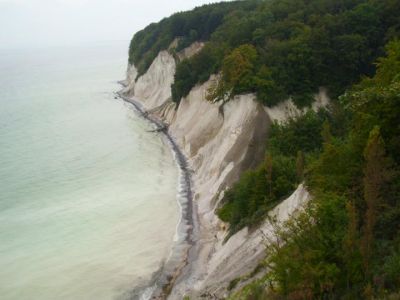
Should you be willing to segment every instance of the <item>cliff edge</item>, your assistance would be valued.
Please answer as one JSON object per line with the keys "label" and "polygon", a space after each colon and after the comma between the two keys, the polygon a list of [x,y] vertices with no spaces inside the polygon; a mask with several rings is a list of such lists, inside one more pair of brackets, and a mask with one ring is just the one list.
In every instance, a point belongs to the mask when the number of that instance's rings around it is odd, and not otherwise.
{"label": "cliff edge", "polygon": [[[272,232],[268,221],[264,222],[258,230],[250,232],[245,228],[232,236],[224,243],[228,233],[227,226],[216,216],[215,211],[222,197],[224,190],[235,182],[243,171],[258,165],[265,156],[265,142],[270,124],[274,121],[283,122],[287,119],[303,113],[289,100],[271,108],[265,107],[256,100],[254,94],[239,95],[223,105],[219,103],[212,103],[204,99],[216,76],[211,76],[209,80],[200,85],[196,85],[177,105],[171,100],[171,86],[173,82],[176,66],[175,58],[167,51],[161,51],[144,75],[137,77],[137,71],[134,65],[129,65],[124,89],[122,93],[125,97],[139,102],[148,113],[168,125],[168,131],[186,156],[193,173],[194,207],[193,212],[198,228],[194,228],[194,243],[189,252],[188,263],[181,271],[169,295],[169,299],[182,299],[186,294],[193,298],[203,297],[212,298],[221,298],[227,295],[227,287],[230,281],[251,272],[265,255],[264,236],[267,232]],[[289,218],[310,196],[301,184],[293,194],[269,213],[282,222]],[[327,104],[328,100],[325,91],[321,89],[312,107],[316,109]],[[182,59],[198,51],[202,46],[201,42],[179,52],[178,59]]]}

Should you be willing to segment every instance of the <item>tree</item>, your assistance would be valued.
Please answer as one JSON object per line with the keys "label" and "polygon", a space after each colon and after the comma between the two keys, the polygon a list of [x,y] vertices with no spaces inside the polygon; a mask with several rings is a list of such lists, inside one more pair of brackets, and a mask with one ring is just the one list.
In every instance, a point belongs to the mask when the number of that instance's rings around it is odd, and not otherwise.
{"label": "tree", "polygon": [[324,144],[330,144],[332,140],[332,136],[329,122],[327,120],[325,121],[324,121],[321,134],[323,141]]}
{"label": "tree", "polygon": [[346,280],[346,288],[350,292],[352,283],[362,280],[361,272],[362,270],[359,243],[359,229],[358,222],[359,224],[358,213],[356,207],[353,201],[348,201],[346,204],[347,217],[348,221],[347,228],[343,241],[343,256],[345,268]]}
{"label": "tree", "polygon": [[296,166],[296,173],[298,182],[300,183],[303,181],[304,173],[305,161],[304,154],[303,152],[299,150],[297,153]]}
{"label": "tree", "polygon": [[209,90],[209,93],[207,99],[215,102],[220,100],[227,101],[231,99],[235,95],[248,91],[252,84],[255,65],[258,55],[255,47],[249,44],[244,44],[235,49],[228,55],[224,58],[222,66],[222,74],[217,84]]}
{"label": "tree", "polygon": [[370,263],[373,251],[374,233],[374,228],[376,223],[378,211],[381,201],[381,193],[382,187],[386,180],[387,176],[386,162],[384,141],[381,136],[379,127],[375,126],[371,131],[364,152],[365,165],[364,172],[364,200],[366,204],[365,220],[364,221],[362,243],[362,249],[364,269],[367,276],[370,276]]}

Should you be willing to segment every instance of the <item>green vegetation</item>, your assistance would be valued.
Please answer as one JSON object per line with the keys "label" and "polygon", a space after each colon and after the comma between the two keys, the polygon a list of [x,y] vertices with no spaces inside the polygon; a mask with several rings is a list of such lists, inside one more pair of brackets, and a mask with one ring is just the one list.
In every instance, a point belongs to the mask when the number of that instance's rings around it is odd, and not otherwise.
{"label": "green vegetation", "polygon": [[186,59],[179,63],[176,70],[175,81],[171,87],[172,97],[177,102],[183,97],[187,95],[196,83],[202,83],[208,80],[210,75],[217,72],[220,67],[220,61],[224,54],[224,48],[213,47],[213,43],[207,43],[201,51],[190,59]]}
{"label": "green vegetation", "polygon": [[228,100],[235,95],[250,92],[256,93],[259,100],[266,105],[272,105],[291,97],[300,108],[309,105],[315,92],[322,86],[327,88],[332,97],[338,96],[353,84],[359,81],[362,75],[372,75],[375,70],[374,62],[383,52],[383,47],[386,42],[399,34],[398,16],[400,12],[399,2],[395,0],[250,0],[221,3],[203,6],[189,12],[178,13],[155,24],[151,24],[132,38],[129,61],[135,64],[140,74],[144,73],[160,50],[167,49],[173,40],[178,37],[179,42],[175,50],[179,51],[196,40],[207,41],[207,46],[199,53],[191,58],[178,63],[175,79],[172,89],[174,102],[179,102],[195,84],[206,81],[211,74],[221,72],[221,79],[210,92],[209,99],[213,101]]}
{"label": "green vegetation", "polygon": [[[300,107],[310,104],[313,94],[322,86],[326,87],[333,97],[343,93],[346,88],[358,81],[361,74],[372,74],[374,70],[373,63],[381,52],[381,48],[396,30],[399,22],[392,18],[400,11],[392,8],[396,5],[393,1],[350,1],[320,0],[309,1],[287,0],[260,1],[257,10],[246,13],[236,11],[228,15],[221,26],[210,36],[215,45],[224,45],[228,50],[221,67],[222,77],[215,89],[210,96],[216,100],[229,98],[237,94],[248,92],[255,92],[259,100],[267,105],[272,105],[289,97]],[[176,80],[180,78],[177,71]],[[230,66],[237,66],[233,70]]]}
{"label": "green vegetation", "polygon": [[235,9],[243,10],[253,10],[255,7],[255,3],[239,2],[224,2],[211,5],[205,5],[197,8],[191,11],[176,13],[169,18],[165,18],[159,22],[150,24],[144,29],[136,33],[131,41],[129,52],[129,63],[134,63],[138,70],[140,76],[148,69],[152,62],[161,50],[166,50],[176,38],[180,38],[175,50],[179,51],[188,46],[195,41],[205,41],[209,40],[211,35],[223,22],[225,16]]}
{"label": "green vegetation", "polygon": [[321,150],[322,146],[321,132],[325,121],[333,117],[324,110],[322,110],[317,113],[310,111],[304,115],[296,119],[292,119],[283,125],[277,124],[272,125],[268,142],[267,153],[264,162],[255,170],[248,171],[242,175],[240,180],[230,189],[225,194],[223,200],[224,205],[216,212],[222,221],[230,222],[230,232],[234,233],[246,226],[251,226],[256,225],[261,221],[265,219],[267,212],[283,199],[290,195],[303,180],[304,174],[305,164],[307,160]]}
{"label": "green vegetation", "polygon": [[[398,122],[400,115],[400,40],[395,40],[387,45],[387,56],[378,60],[376,76],[367,78],[355,86],[341,98],[341,104],[347,116],[345,130],[333,130],[326,121],[322,125],[322,150],[305,159],[306,163],[305,179],[309,190],[313,194],[313,199],[303,213],[288,222],[277,231],[278,240],[267,247],[268,257],[266,263],[270,271],[264,278],[251,284],[232,298],[241,299],[398,299],[400,288],[400,191],[400,127]],[[330,123],[334,124],[342,114],[332,114]],[[296,151],[295,147],[288,151],[292,155]]]}
{"label": "green vegetation", "polygon": [[[268,246],[268,257],[264,263],[268,271],[266,276],[250,284],[232,298],[242,299],[398,299],[400,292],[400,43],[400,0],[249,0],[216,4],[200,7],[191,12],[179,13],[150,26],[135,35],[130,46],[130,62],[136,64],[140,75],[144,73],[160,50],[166,49],[177,36],[179,45],[169,51],[179,51],[195,40],[205,41],[206,45],[199,53],[188,59],[178,62],[172,92],[173,101],[178,102],[197,84],[207,81],[212,74],[219,74],[216,84],[210,88],[207,98],[211,101],[229,101],[234,95],[253,92],[263,104],[273,105],[289,97],[300,107],[310,105],[313,95],[321,87],[326,87],[333,101],[328,110],[307,113],[284,124],[273,124],[270,132],[265,159],[258,168],[246,172],[225,194],[221,205],[217,211],[219,217],[230,224],[230,235],[247,226],[253,227],[266,218],[268,211],[293,192],[300,182],[304,182],[313,198],[303,212],[277,230],[277,240]],[[238,281],[234,279],[229,286],[234,289]]]}
{"label": "green vegetation", "polygon": [[[235,184],[232,189],[226,192],[223,199],[226,203],[222,208],[218,210],[218,215],[223,221],[231,223],[230,229],[232,233],[248,225],[255,225],[264,218],[266,213],[280,200],[289,195],[291,191],[295,188],[296,177],[295,166],[295,161],[289,158],[282,156],[278,156],[270,160],[272,173],[267,171],[268,166],[265,164],[256,170],[247,172],[242,176],[240,181]],[[271,180],[267,179],[271,176]]]}

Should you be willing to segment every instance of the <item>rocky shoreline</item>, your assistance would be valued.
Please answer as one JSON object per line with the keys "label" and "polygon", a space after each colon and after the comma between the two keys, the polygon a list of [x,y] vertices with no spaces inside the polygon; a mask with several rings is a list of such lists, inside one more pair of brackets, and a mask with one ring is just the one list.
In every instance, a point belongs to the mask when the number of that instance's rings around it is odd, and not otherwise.
{"label": "rocky shoreline", "polygon": [[[157,127],[153,132],[161,133],[170,147],[174,155],[175,160],[180,170],[179,181],[179,188],[177,198],[178,203],[181,209],[181,218],[177,227],[178,241],[176,241],[171,252],[171,256],[157,272],[155,272],[149,286],[134,292],[135,296],[142,293],[141,299],[166,299],[168,296],[175,282],[182,272],[182,269],[188,264],[189,252],[195,241],[195,232],[197,225],[193,197],[191,172],[188,163],[187,159],[172,136],[168,133],[168,125],[144,109],[140,103],[131,97],[125,96],[121,90],[117,96],[128,103],[133,105],[136,111],[144,118]],[[123,82],[118,83],[125,87]],[[144,298],[143,294],[146,294]]]}

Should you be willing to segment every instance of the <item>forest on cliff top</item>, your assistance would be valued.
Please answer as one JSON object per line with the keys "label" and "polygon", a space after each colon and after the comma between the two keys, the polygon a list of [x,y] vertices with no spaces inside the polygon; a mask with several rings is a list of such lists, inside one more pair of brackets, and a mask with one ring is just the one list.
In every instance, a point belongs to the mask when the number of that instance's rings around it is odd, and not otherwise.
{"label": "forest on cliff top", "polygon": [[195,41],[207,42],[205,47],[196,55],[178,63],[172,93],[175,103],[187,95],[194,85],[207,81],[210,75],[221,72],[222,78],[210,96],[211,100],[230,100],[234,95],[251,92],[256,93],[258,100],[267,105],[273,105],[290,97],[300,107],[310,104],[313,95],[322,86],[326,87],[333,98],[342,94],[346,88],[358,81],[362,75],[372,75],[375,70],[374,62],[383,52],[384,45],[399,34],[399,0],[247,0],[221,3],[199,7],[191,11],[177,13],[156,23],[151,24],[133,36],[129,53],[129,61],[137,67],[139,75],[145,72],[159,52],[168,48],[175,38],[180,38],[177,47],[169,51],[179,51]]}
{"label": "forest on cliff top", "polygon": [[[247,171],[225,194],[217,213],[222,220],[230,224],[230,235],[247,226],[254,228],[266,219],[269,210],[291,194],[302,182],[313,197],[299,216],[280,226],[276,225],[276,239],[267,242],[267,257],[250,276],[259,273],[258,279],[243,288],[235,289],[240,281],[249,278],[238,278],[229,284],[233,299],[400,299],[400,19],[400,0],[249,0],[214,4],[175,14],[134,34],[130,48],[130,63],[134,63],[140,75],[145,72],[160,50],[168,49],[173,55],[195,41],[202,41],[206,44],[198,54],[178,62],[172,91],[173,99],[177,104],[196,84],[208,81],[210,74],[220,74],[217,84],[209,91],[208,100],[223,103],[238,94],[253,92],[261,103],[271,106],[290,97],[298,107],[309,106],[320,87],[327,89],[332,100],[329,107],[317,112],[309,111],[305,114],[282,124],[272,124],[266,146],[265,160],[256,169]],[[168,48],[177,37],[179,42],[175,48]]]}

